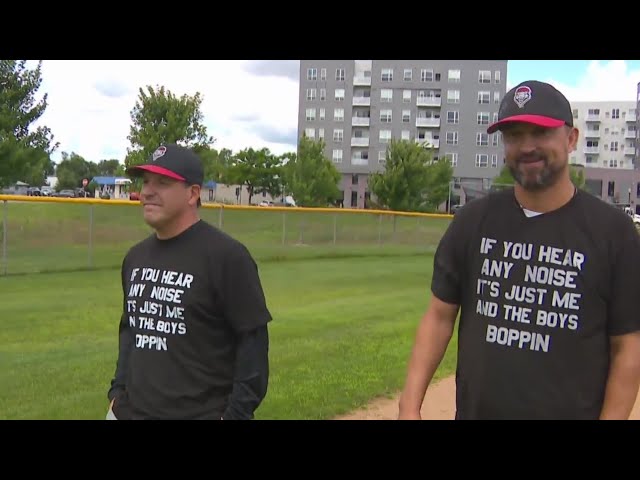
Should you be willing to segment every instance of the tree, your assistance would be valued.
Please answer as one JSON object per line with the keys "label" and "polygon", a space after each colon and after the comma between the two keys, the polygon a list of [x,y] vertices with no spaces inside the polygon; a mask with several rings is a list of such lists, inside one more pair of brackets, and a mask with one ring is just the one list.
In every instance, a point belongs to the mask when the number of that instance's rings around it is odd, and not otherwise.
{"label": "tree", "polygon": [[583,190],[587,189],[585,176],[584,171],[584,166],[580,165],[570,165],[570,176],[572,181],[576,187]]}
{"label": "tree", "polygon": [[233,156],[227,169],[226,176],[227,182],[233,184],[246,185],[249,196],[249,204],[254,194],[268,193],[274,198],[280,195],[282,190],[280,176],[281,178],[280,158],[274,155],[266,148],[259,150],[255,150],[252,148],[248,148],[239,152]]}
{"label": "tree", "polygon": [[106,159],[98,162],[96,171],[96,175],[105,176],[116,176],[120,177],[125,175],[124,166],[120,163],[118,159],[112,159],[106,160]]}
{"label": "tree", "polygon": [[[291,194],[290,182],[291,178],[289,171],[291,169],[297,158],[297,153],[289,151],[282,154],[279,158],[280,169],[281,173],[280,178],[281,189],[281,193],[283,196]],[[292,163],[292,165],[288,164]]]}
{"label": "tree", "polygon": [[215,142],[213,137],[208,136],[206,127],[203,123],[203,115],[201,111],[202,97],[198,91],[194,96],[185,95],[178,97],[164,87],[153,88],[147,85],[146,92],[143,88],[139,88],[139,95],[135,105],[131,112],[131,123],[129,139],[131,146],[125,159],[126,167],[144,163],[158,146],[164,143],[175,143],[196,149],[207,148]]}
{"label": "tree", "polygon": [[260,165],[263,161],[264,151],[257,151],[252,148],[248,148],[239,152],[232,157],[226,175],[229,184],[246,185],[249,197],[248,201],[250,205],[253,196],[256,185],[259,180],[259,171]]}
{"label": "tree", "polygon": [[452,176],[453,170],[448,159],[444,158],[438,161],[434,161],[430,150],[413,141],[392,139],[387,151],[385,169],[381,172],[373,173],[369,178],[369,189],[377,198],[378,203],[392,210],[401,211],[430,211],[434,210],[447,199],[448,189]]}
{"label": "tree", "polygon": [[66,151],[61,153],[62,159],[58,165],[56,171],[56,175],[58,179],[56,188],[59,190],[78,188],[82,186],[82,180],[86,178],[87,180],[91,181],[93,177],[98,174],[98,164],[93,163],[86,160],[81,156],[73,152],[69,155]]}
{"label": "tree", "polygon": [[33,125],[44,113],[48,105],[46,92],[40,101],[36,101],[36,94],[42,84],[41,67],[41,60],[33,70],[28,69],[24,60],[0,60],[0,186],[5,186],[16,181],[25,181],[33,185],[43,185],[47,174],[51,173],[52,167],[50,156],[59,144],[53,142],[53,135],[48,127],[41,125],[34,129]]}
{"label": "tree", "polygon": [[270,195],[272,199],[275,199],[283,194],[284,190],[284,182],[283,178],[284,174],[283,167],[283,157],[271,154],[266,157],[258,184],[256,188],[256,193],[259,194],[265,192]]}
{"label": "tree", "polygon": [[434,161],[427,167],[427,179],[425,189],[422,194],[423,200],[423,209],[429,212],[437,211],[440,205],[448,200],[449,193],[449,189],[453,174],[453,168],[450,161],[446,156],[436,161]]}
{"label": "tree", "polygon": [[228,170],[232,162],[233,154],[231,150],[224,148],[219,151],[208,146],[201,147],[193,149],[201,157],[204,167],[205,175],[205,179],[214,181],[218,183],[228,183],[227,178]]}
{"label": "tree", "polygon": [[[506,163],[501,169],[499,174],[492,180],[493,189],[498,189],[514,185],[515,181]],[[571,180],[576,187],[580,189],[586,189],[586,182],[584,173],[584,169],[583,165],[571,164],[569,165],[570,171],[570,176]]]}
{"label": "tree", "polygon": [[334,164],[324,156],[325,144],[323,140],[313,140],[303,135],[299,142],[297,155],[287,155],[288,162],[283,168],[284,183],[288,193],[292,195],[297,205],[310,207],[317,206],[325,206],[341,197],[341,193],[337,185],[341,177]]}

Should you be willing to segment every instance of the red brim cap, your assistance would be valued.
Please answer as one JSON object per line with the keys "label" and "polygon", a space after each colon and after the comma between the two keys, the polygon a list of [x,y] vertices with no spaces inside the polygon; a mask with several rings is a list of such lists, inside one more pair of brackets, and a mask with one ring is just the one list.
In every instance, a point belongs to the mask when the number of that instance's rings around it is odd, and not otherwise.
{"label": "red brim cap", "polygon": [[182,181],[186,181],[184,177],[181,176],[170,170],[154,165],[138,165],[140,166],[131,167],[128,171],[129,173],[133,173],[137,170],[147,171],[153,173],[169,177],[178,180]]}
{"label": "red brim cap", "polygon": [[490,125],[487,130],[487,133],[491,134],[498,130],[500,126],[509,123],[517,122],[526,123],[548,128],[556,128],[564,125],[565,121],[554,118],[538,115],[528,115],[517,115],[505,118]]}

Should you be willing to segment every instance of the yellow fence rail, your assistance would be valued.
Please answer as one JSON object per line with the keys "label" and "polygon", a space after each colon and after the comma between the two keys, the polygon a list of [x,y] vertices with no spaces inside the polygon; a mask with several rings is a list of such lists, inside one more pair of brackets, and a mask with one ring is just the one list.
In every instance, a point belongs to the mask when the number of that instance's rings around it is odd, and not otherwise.
{"label": "yellow fence rail", "polygon": [[[396,254],[400,255],[430,252],[434,250],[452,216],[447,214],[340,208],[266,207],[204,203],[200,212],[202,218],[245,243],[257,259],[307,258],[316,256]],[[0,275],[117,267],[129,247],[152,233],[143,221],[138,201],[90,198],[66,198],[12,195],[0,195],[2,207],[2,245]]]}
{"label": "yellow fence rail", "polygon": [[[371,215],[390,215],[412,217],[435,218],[452,218],[452,214],[445,214],[371,209],[332,208],[318,207],[275,207],[277,206],[266,207],[212,203],[203,203],[201,208],[210,209],[245,210],[256,210],[263,211],[267,209],[271,211],[283,211],[290,212],[294,211],[305,212],[328,213],[364,214]],[[6,195],[0,194],[0,201],[38,202],[43,203],[63,203],[115,205],[136,206],[140,205],[140,201],[111,199],[89,198],[71,198],[39,196]]]}

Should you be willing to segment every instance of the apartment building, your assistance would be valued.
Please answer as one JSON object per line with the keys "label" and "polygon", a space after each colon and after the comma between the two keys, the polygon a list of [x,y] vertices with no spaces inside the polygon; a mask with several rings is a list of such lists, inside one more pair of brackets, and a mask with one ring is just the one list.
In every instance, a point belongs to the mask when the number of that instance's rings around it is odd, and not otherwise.
{"label": "apartment building", "polygon": [[637,133],[635,146],[636,148],[636,154],[635,159],[636,157],[635,165],[636,169],[640,168],[640,82],[638,82],[637,87],[636,110],[636,133]]}
{"label": "apartment building", "polygon": [[506,92],[507,60],[302,60],[300,66],[298,135],[326,141],[326,157],[331,159],[342,174],[343,207],[364,208],[369,198],[368,175],[384,169],[387,146],[392,138],[414,141],[432,149],[435,158],[446,156],[454,167],[455,193],[464,194],[460,186],[480,190],[488,186],[503,164],[503,157],[499,134],[491,135],[486,134],[487,125],[496,120],[500,102]]}
{"label": "apartment building", "polygon": [[630,206],[635,213],[640,214],[640,169],[590,167],[584,169],[586,188],[589,192],[608,203]]}
{"label": "apartment building", "polygon": [[571,102],[573,110],[574,124],[580,131],[579,139],[576,151],[571,154],[570,162],[594,168],[610,168],[633,169],[636,164],[636,146],[638,131],[637,102],[631,101],[620,101],[616,102],[602,101],[592,101],[588,102]]}

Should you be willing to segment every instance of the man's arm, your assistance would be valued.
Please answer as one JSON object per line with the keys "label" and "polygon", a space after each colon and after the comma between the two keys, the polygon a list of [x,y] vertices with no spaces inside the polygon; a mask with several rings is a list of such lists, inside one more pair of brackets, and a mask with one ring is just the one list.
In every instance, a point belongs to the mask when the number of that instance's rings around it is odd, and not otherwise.
{"label": "man's arm", "polygon": [[119,329],[119,350],[115,374],[111,381],[110,388],[108,392],[108,398],[111,402],[111,406],[115,397],[125,390],[126,386],[126,375],[130,353],[133,345],[133,333],[128,324],[128,319],[126,313],[124,313],[121,318]]}
{"label": "man's arm", "polygon": [[233,390],[230,396],[228,406],[223,415],[224,420],[234,420],[253,419],[255,411],[266,396],[269,376],[269,360],[268,356],[269,344],[268,327],[264,325],[248,332],[239,334],[235,367]]}
{"label": "man's arm", "polygon": [[468,210],[464,207],[454,218],[440,241],[434,256],[431,290],[432,295],[428,308],[419,325],[408,365],[405,385],[399,401],[399,419],[421,419],[420,410],[429,384],[445,353],[453,332],[462,296],[463,279],[465,278],[465,242],[468,236],[465,231],[468,223]]}
{"label": "man's arm", "polygon": [[609,309],[610,363],[604,401],[600,417],[602,419],[628,419],[636,399],[640,382],[640,282],[638,282],[638,267],[640,263],[640,236],[630,219],[626,218],[622,228],[617,228],[614,247],[615,257],[611,262],[612,267],[610,288]]}
{"label": "man's arm", "polygon": [[125,267],[126,257],[122,264],[121,273],[121,279],[123,295],[123,302],[122,313],[119,325],[119,347],[118,356],[115,374],[111,381],[110,388],[107,395],[110,402],[110,406],[113,406],[114,399],[126,388],[126,373],[128,369],[128,365],[130,353],[133,346],[133,332],[129,326],[127,300],[126,282],[125,275]]}
{"label": "man's arm", "polygon": [[[611,337],[610,368],[607,382],[604,402],[600,417],[601,420],[624,420],[628,419],[637,397],[640,381],[640,331],[628,334]],[[640,315],[639,311],[636,315]]]}
{"label": "man's arm", "polygon": [[433,295],[427,311],[423,317],[418,328],[414,345],[408,366],[408,371],[404,388],[401,395],[399,405],[399,419],[421,419],[420,411],[428,387],[438,366],[442,360],[453,333],[459,307],[457,305],[445,303]]}
{"label": "man's arm", "polygon": [[222,278],[222,286],[225,318],[235,332],[236,340],[236,359],[234,369],[233,387],[223,419],[253,419],[255,411],[266,397],[269,374],[269,337],[267,327],[272,318],[267,306],[256,263],[246,248],[237,244],[225,257],[224,274]]}

